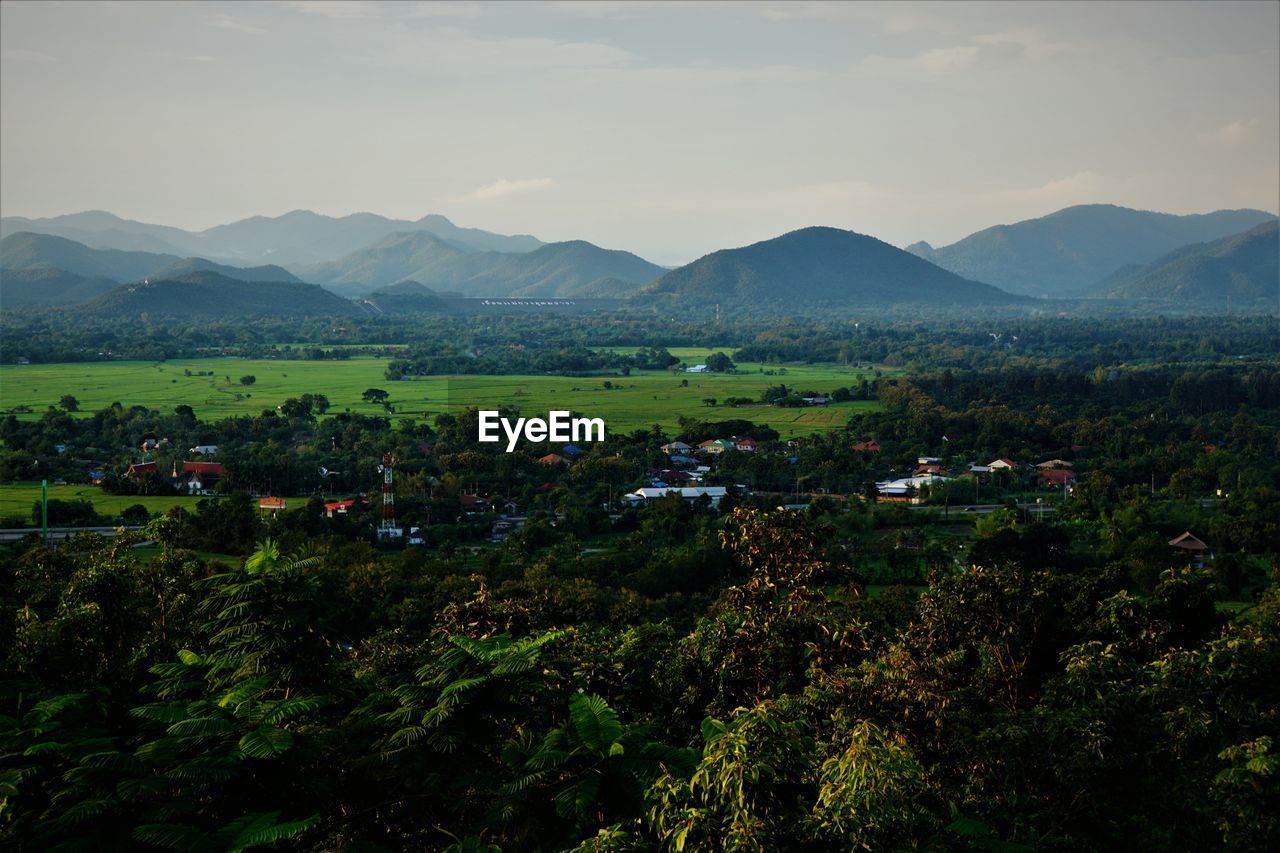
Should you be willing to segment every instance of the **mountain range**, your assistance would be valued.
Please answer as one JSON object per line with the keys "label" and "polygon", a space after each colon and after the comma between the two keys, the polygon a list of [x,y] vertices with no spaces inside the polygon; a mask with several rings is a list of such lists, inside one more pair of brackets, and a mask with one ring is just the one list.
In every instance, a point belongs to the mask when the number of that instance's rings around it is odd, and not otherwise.
{"label": "mountain range", "polygon": [[428,215],[414,221],[393,219],[370,213],[359,213],[334,218],[302,209],[274,217],[256,216],[197,232],[128,220],[103,211],[92,211],[40,219],[0,217],[0,239],[22,231],[65,237],[93,248],[106,248],[174,255],[180,257],[197,256],[239,266],[264,264],[307,265],[335,259],[399,232],[424,231],[479,251],[528,252],[539,247],[543,243],[529,235],[508,236],[472,228],[460,228],[441,215]]}
{"label": "mountain range", "polygon": [[1242,232],[1277,217],[1259,210],[1224,210],[1211,213],[1181,216],[1098,204],[1069,207],[1040,218],[986,228],[950,245],[937,249],[924,242],[912,244],[907,250],[961,276],[987,282],[1014,293],[1054,297],[1079,295],[1122,267],[1148,263],[1184,245],[1215,240]]}
{"label": "mountain range", "polygon": [[468,296],[557,297],[583,295],[604,279],[636,286],[656,279],[666,270],[630,253],[604,249],[583,241],[545,244],[527,253],[477,252],[463,245],[423,231],[394,235],[335,261],[297,269],[303,278],[347,295],[363,295],[378,287],[405,280],[414,280],[438,289],[456,290]]}
{"label": "mountain range", "polygon": [[1260,302],[1272,307],[1280,294],[1280,223],[1273,219],[1243,233],[1208,242],[1182,247],[1146,265],[1123,268],[1097,285],[1094,290],[1099,296],[1224,304],[1231,303],[1241,307]]}
{"label": "mountain range", "polygon": [[[136,222],[96,211],[40,220],[6,217],[0,247],[0,303],[7,307],[71,304],[115,314],[139,311],[262,316],[285,310],[282,294],[305,301],[290,307],[294,314],[355,311],[408,313],[444,310],[456,296],[625,300],[636,307],[723,303],[728,310],[862,307],[893,304],[984,305],[1029,303],[1029,297],[1151,299],[1176,307],[1271,304],[1280,270],[1276,249],[1276,217],[1263,211],[1241,210],[1182,216],[1087,204],[1026,221],[984,229],[941,249],[919,242],[902,251],[873,237],[828,227],[806,228],[748,246],[714,252],[671,271],[628,252],[607,249],[579,240],[552,243],[455,226],[444,217],[428,216],[413,222],[366,214],[334,218],[299,210],[279,217],[255,217],[198,232]],[[234,282],[220,296],[241,305],[216,306],[217,283]],[[261,258],[307,258],[264,265]],[[189,301],[172,296],[189,291]]]}

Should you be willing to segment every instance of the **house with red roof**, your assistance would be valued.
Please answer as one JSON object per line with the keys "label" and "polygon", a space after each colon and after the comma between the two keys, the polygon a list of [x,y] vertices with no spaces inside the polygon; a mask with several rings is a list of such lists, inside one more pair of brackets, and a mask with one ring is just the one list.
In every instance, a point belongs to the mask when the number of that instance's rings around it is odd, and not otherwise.
{"label": "house with red roof", "polygon": [[550,453],[537,459],[537,462],[544,465],[552,465],[567,466],[570,464],[570,460],[558,454]]}
{"label": "house with red roof", "polygon": [[126,473],[126,476],[133,478],[139,478],[147,474],[157,470],[157,463],[153,461],[143,462],[132,463]]}
{"label": "house with red roof", "polygon": [[460,499],[463,509],[468,514],[489,512],[492,509],[490,501],[482,496],[474,494],[462,494]]}
{"label": "house with red roof", "polygon": [[1040,471],[1037,478],[1040,485],[1045,488],[1064,489],[1068,490],[1074,487],[1076,480],[1075,474],[1070,469],[1051,469]]}
{"label": "house with red roof", "polygon": [[338,501],[324,503],[327,518],[333,518],[337,515],[347,515],[355,504],[355,499],[347,499]]}
{"label": "house with red roof", "polygon": [[881,446],[873,440],[868,440],[852,445],[852,451],[858,453],[877,453],[881,451]]}

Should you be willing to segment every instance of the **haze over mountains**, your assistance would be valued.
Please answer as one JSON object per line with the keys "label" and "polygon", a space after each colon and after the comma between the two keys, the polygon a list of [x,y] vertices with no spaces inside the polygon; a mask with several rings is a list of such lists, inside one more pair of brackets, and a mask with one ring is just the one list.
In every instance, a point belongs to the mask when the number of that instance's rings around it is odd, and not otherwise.
{"label": "haze over mountains", "polygon": [[990,283],[1014,293],[1053,297],[1078,295],[1125,265],[1145,264],[1181,246],[1209,241],[1236,234],[1277,217],[1260,210],[1224,210],[1211,213],[1181,216],[1100,204],[1069,207],[1044,217],[983,229],[951,245],[935,249],[922,241],[908,246],[907,250],[959,275]]}
{"label": "haze over mountains", "polygon": [[138,281],[153,273],[183,261],[179,256],[139,251],[91,248],[72,240],[52,235],[23,232],[9,235],[0,240],[0,269],[13,270],[40,268],[56,269],[82,276],[107,278],[117,282]]}
{"label": "haze over mountains", "polygon": [[578,295],[605,278],[637,285],[652,281],[666,270],[628,252],[604,249],[583,241],[546,244],[526,253],[481,252],[425,232],[392,235],[383,241],[333,262],[298,269],[304,279],[328,286],[334,292],[352,295],[365,294],[378,287],[409,279],[429,283],[435,288],[455,290],[469,296],[560,297]]}
{"label": "haze over mountains", "polygon": [[207,258],[239,266],[265,264],[302,265],[334,260],[397,233],[424,231],[479,251],[528,252],[543,244],[529,235],[500,235],[478,229],[458,227],[441,215],[427,215],[416,221],[392,219],[371,213],[358,213],[335,218],[300,209],[275,217],[256,216],[197,232],[128,220],[100,210],[41,219],[18,217],[0,217],[0,239],[19,232],[49,234],[74,240],[92,248],[108,248]]}
{"label": "haze over mountains", "polygon": [[[397,313],[443,311],[457,296],[626,300],[635,307],[706,304],[784,312],[794,307],[831,308],[902,304],[940,306],[1032,303],[1027,297],[1151,300],[1190,310],[1220,310],[1229,293],[1233,306],[1274,301],[1280,264],[1275,248],[1275,215],[1245,209],[1182,217],[1099,204],[1068,208],[1041,218],[985,229],[939,250],[920,242],[902,250],[869,236],[827,227],[806,228],[748,246],[718,251],[671,271],[629,253],[577,240],[553,243],[456,226],[440,215],[409,222],[364,213],[334,218],[299,210],[280,217],[255,217],[198,232],[136,222],[95,211],[41,220],[6,217],[0,248],[0,301],[5,306],[76,304],[108,313],[142,308],[139,299],[151,300],[151,310],[233,316],[236,306],[214,307],[217,281],[250,284],[225,288],[222,295],[251,317],[292,309],[299,314],[332,312],[356,306],[338,297],[365,298],[364,310],[381,311],[383,301]],[[173,296],[183,290],[132,287],[147,278],[153,283],[179,282],[191,289],[189,301]],[[263,265],[261,258],[304,259]]]}

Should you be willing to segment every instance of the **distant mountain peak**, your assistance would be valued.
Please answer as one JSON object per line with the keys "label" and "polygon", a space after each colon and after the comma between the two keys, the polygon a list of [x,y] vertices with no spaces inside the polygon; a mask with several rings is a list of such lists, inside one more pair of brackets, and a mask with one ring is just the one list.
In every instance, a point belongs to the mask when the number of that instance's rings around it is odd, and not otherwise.
{"label": "distant mountain peak", "polygon": [[781,306],[840,307],[905,303],[966,304],[994,304],[1021,301],[992,286],[963,278],[869,235],[825,226],[811,226],[735,249],[717,251],[666,274],[641,293],[645,296],[688,304],[715,302],[748,310],[766,305]]}
{"label": "distant mountain peak", "polygon": [[1180,246],[1222,238],[1275,218],[1271,213],[1255,210],[1222,210],[1204,214],[1179,215],[1131,209],[1110,203],[1074,205],[1037,218],[986,228],[945,247],[925,249],[917,242],[908,250],[960,275],[991,283],[1016,293],[1056,296],[1076,294],[1125,266],[1150,262]]}

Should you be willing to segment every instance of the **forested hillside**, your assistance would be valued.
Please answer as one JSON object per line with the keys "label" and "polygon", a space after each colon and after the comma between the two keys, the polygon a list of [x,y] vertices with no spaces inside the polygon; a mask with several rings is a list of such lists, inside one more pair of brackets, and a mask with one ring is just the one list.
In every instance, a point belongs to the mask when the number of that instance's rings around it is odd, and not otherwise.
{"label": "forested hillside", "polygon": [[1242,233],[1211,242],[1184,247],[1158,259],[1147,266],[1120,270],[1096,287],[1096,292],[1115,297],[1157,299],[1173,302],[1200,303],[1220,308],[1229,304],[1241,309],[1260,303],[1269,308],[1280,298],[1280,224],[1273,220]]}

